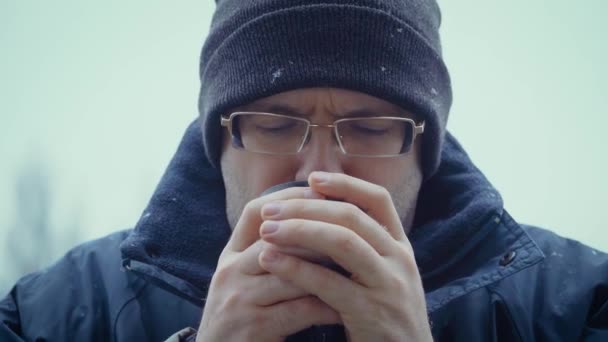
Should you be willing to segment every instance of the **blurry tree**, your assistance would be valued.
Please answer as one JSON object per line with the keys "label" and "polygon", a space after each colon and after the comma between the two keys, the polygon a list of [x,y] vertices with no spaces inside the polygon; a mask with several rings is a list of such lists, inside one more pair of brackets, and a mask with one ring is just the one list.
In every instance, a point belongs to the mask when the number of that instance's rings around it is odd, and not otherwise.
{"label": "blurry tree", "polygon": [[18,278],[26,274],[42,269],[59,257],[59,253],[64,251],[80,240],[78,217],[74,217],[68,226],[61,229],[52,229],[51,216],[53,209],[49,173],[45,163],[39,160],[32,160],[23,166],[17,177],[15,187],[15,200],[14,221],[6,234],[5,245],[0,256],[3,260],[4,270],[0,274],[0,298],[4,295]]}

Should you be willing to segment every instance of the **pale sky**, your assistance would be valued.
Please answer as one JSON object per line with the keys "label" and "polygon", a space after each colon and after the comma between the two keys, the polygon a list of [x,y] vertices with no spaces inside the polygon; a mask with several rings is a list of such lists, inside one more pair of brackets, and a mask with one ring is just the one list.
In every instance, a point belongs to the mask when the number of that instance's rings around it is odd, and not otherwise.
{"label": "pale sky", "polygon": [[[51,220],[56,231],[76,221],[84,230],[81,241],[134,225],[170,159],[188,123],[197,116],[198,56],[209,26],[214,4],[213,0],[168,2],[152,1],[109,1],[96,3],[62,0],[47,2],[27,1],[0,1],[0,161],[0,238],[16,222],[14,185],[18,174],[28,164],[48,170],[52,203]],[[608,11],[608,3],[599,0],[535,2],[520,0],[495,2],[476,0],[442,1],[444,56],[453,80],[454,102],[448,125],[478,165],[502,194],[508,210],[518,221],[542,226],[605,251],[608,250],[608,235],[602,218],[606,200],[608,165],[604,130],[608,120],[607,82],[608,72],[605,15]],[[56,258],[65,251],[55,251]]]}

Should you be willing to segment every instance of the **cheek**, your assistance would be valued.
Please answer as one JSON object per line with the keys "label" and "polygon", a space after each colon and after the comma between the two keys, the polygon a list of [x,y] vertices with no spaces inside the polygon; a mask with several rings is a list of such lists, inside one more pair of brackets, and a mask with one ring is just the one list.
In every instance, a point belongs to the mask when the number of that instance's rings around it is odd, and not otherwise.
{"label": "cheek", "polygon": [[396,191],[403,188],[405,184],[421,178],[420,168],[414,154],[398,158],[387,158],[351,160],[345,167],[345,172],[350,175],[382,186],[391,192]]}
{"label": "cheek", "polygon": [[410,230],[414,218],[418,194],[422,181],[422,173],[416,155],[409,155],[404,157],[396,159],[380,159],[373,161],[369,161],[362,163],[353,163],[347,171],[348,174],[382,186],[388,190],[390,194],[396,210],[399,215],[406,233]]}
{"label": "cheek", "polygon": [[294,176],[298,165],[289,158],[284,157],[270,156],[252,153],[232,148],[229,148],[224,151],[222,158],[222,172],[224,176],[224,180],[228,190],[228,184],[237,184],[237,187],[230,186],[232,192],[238,192],[241,196],[245,196],[247,202],[258,196],[266,189],[277,184],[294,180]]}
{"label": "cheek", "polygon": [[400,193],[408,193],[408,195],[417,196],[417,191],[423,179],[420,157],[421,153],[421,142],[418,138],[414,143],[414,146],[409,153],[400,157],[392,158],[376,158],[362,159],[354,158],[343,162],[345,173],[368,181],[383,186],[393,194]]}
{"label": "cheek", "polygon": [[248,165],[250,172],[246,177],[249,183],[252,184],[252,188],[257,196],[270,187],[281,183],[293,181],[298,168],[297,161],[290,157],[282,156],[254,155],[254,157],[250,158],[250,162]]}

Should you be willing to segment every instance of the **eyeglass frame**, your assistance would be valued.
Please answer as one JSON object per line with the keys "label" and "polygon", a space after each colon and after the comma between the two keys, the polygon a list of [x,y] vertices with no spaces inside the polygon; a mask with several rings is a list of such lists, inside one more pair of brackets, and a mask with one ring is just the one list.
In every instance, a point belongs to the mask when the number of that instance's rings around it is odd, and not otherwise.
{"label": "eyeglass frame", "polygon": [[[371,158],[381,158],[396,157],[408,154],[413,146],[417,136],[424,133],[425,125],[425,121],[418,125],[413,119],[403,117],[389,116],[373,116],[349,117],[336,120],[331,124],[313,124],[310,120],[300,117],[273,113],[261,112],[240,112],[232,112],[228,117],[221,116],[221,120],[220,125],[227,128],[231,136],[234,137],[233,131],[232,120],[235,116],[242,115],[251,115],[260,114],[297,120],[307,124],[306,130],[303,136],[302,142],[295,153],[281,153],[267,152],[247,150],[243,144],[242,149],[249,152],[270,155],[296,155],[300,153],[308,141],[311,131],[311,127],[320,127],[333,128],[334,136],[342,153],[348,156]],[[413,127],[411,147],[405,152],[397,154],[369,155],[361,154],[354,154],[346,152],[338,133],[338,124],[342,122],[355,121],[363,119],[386,119],[402,121],[411,123]]]}

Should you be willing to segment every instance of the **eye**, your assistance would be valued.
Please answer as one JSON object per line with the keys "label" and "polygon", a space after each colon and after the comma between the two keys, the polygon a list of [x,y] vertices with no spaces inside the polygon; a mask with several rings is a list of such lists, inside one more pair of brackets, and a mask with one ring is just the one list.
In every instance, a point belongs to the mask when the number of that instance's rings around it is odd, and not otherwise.
{"label": "eye", "polygon": [[385,122],[380,122],[376,121],[355,121],[350,124],[350,128],[356,132],[363,134],[372,135],[382,135],[388,133],[391,128],[391,126]]}
{"label": "eye", "polygon": [[284,120],[283,122],[279,121],[259,123],[255,125],[256,129],[268,133],[282,133],[287,132],[296,128],[297,125],[298,124],[290,120]]}

